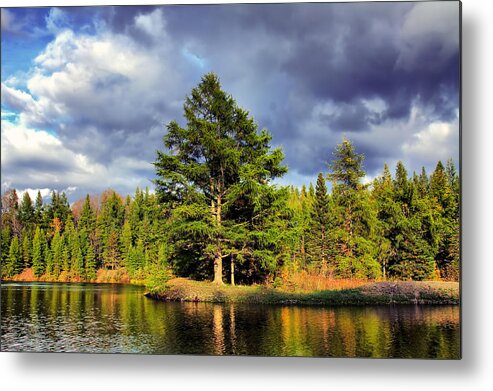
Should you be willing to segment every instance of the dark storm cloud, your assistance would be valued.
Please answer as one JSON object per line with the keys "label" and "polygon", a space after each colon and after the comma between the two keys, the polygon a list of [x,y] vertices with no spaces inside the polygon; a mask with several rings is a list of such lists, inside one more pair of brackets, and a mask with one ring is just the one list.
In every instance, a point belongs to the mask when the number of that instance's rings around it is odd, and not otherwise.
{"label": "dark storm cloud", "polygon": [[[458,31],[458,18],[444,16],[454,29],[449,35],[435,31],[435,26],[423,22],[421,34],[402,30],[413,11],[416,3],[373,3],[369,4],[240,5],[236,6],[171,7],[165,10],[168,26],[173,38],[181,42],[192,42],[197,53],[209,60],[211,69],[219,73],[225,85],[234,90],[239,78],[246,77],[254,87],[242,88],[238,97],[247,103],[259,121],[264,121],[274,134],[274,141],[285,146],[289,165],[301,172],[315,172],[315,161],[322,161],[334,144],[340,142],[341,137],[333,134],[339,132],[368,131],[370,126],[389,120],[405,120],[409,118],[412,106],[417,103],[428,108],[430,120],[449,121],[455,117],[458,106]],[[338,109],[336,113],[319,115],[317,119],[326,127],[325,137],[313,133],[311,128],[303,128],[300,124],[310,116],[310,108],[323,101],[332,102]],[[272,103],[286,101],[286,80],[306,110],[299,110],[292,103],[288,110],[280,110]],[[294,145],[300,142],[307,143],[314,159],[301,159],[293,157]],[[363,100],[381,99],[386,105],[384,111],[376,113],[364,106]],[[381,157],[368,157],[366,163],[368,169],[373,170],[383,162]],[[278,85],[264,86],[265,80],[279,74],[285,75]],[[398,153],[398,145],[385,146]],[[380,148],[367,148],[368,154]],[[435,12],[429,8],[423,12]]]}

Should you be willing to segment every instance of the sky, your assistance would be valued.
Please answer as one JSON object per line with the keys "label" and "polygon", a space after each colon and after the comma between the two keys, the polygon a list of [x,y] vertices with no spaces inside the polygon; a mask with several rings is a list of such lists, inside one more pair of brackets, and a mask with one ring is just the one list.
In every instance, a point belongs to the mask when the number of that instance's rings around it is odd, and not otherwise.
{"label": "sky", "polygon": [[430,174],[438,161],[452,159],[459,165],[459,3],[454,1],[422,2],[187,5],[177,6],[127,6],[36,8],[1,8],[1,192],[11,188],[35,195],[39,189],[45,198],[54,190],[67,192],[70,201],[111,188],[125,195],[134,193],[137,186],[153,188],[155,151],[164,149],[162,140],[168,122],[175,119],[184,126],[183,101],[205,73],[213,71],[219,76],[223,88],[273,136],[272,147],[283,147],[289,172],[276,183],[299,186],[315,181],[318,172],[327,172],[336,145],[346,136],[365,157],[366,182],[380,175],[385,162],[394,170],[396,162],[402,159],[410,174],[424,166]]}

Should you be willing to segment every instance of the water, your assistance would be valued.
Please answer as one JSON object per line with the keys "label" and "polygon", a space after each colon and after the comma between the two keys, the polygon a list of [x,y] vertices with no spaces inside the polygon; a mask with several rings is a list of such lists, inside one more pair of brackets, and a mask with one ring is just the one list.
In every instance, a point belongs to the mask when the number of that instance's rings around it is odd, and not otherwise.
{"label": "water", "polygon": [[144,287],[102,284],[24,283],[1,283],[1,351],[125,353],[289,356],[435,358],[459,358],[460,352],[459,306],[383,306],[361,307],[328,307],[324,308],[234,304],[226,305],[202,303],[167,303],[154,301],[143,296]]}

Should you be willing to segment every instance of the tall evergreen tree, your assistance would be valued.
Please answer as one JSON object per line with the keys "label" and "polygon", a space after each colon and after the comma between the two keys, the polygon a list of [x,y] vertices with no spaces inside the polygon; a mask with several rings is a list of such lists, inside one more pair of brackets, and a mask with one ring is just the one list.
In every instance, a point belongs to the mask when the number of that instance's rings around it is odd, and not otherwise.
{"label": "tall evergreen tree", "polygon": [[41,225],[45,222],[43,222],[44,210],[43,199],[41,195],[41,192],[38,190],[34,206],[34,220],[36,225]]}
{"label": "tall evergreen tree", "polygon": [[85,262],[85,266],[86,280],[87,278],[90,282],[91,281],[96,279],[96,268],[95,253],[94,249],[90,243],[89,245],[86,254]]}
{"label": "tall evergreen tree", "polygon": [[436,225],[428,199],[420,197],[418,188],[414,182],[409,180],[405,165],[401,161],[397,163],[394,184],[394,201],[398,207],[389,238],[393,247],[393,254],[389,269],[394,276],[403,279],[413,279],[420,280],[432,278],[435,269],[436,237]]}
{"label": "tall evergreen tree", "polygon": [[336,266],[340,275],[344,277],[375,278],[380,275],[380,266],[375,258],[377,250],[373,239],[376,222],[376,212],[370,203],[369,194],[367,188],[361,184],[361,180],[365,175],[363,168],[363,155],[357,154],[352,144],[348,139],[344,138],[342,143],[337,146],[334,155],[334,159],[329,165],[331,172],[328,176],[333,183],[332,188],[332,194],[334,201],[334,214],[332,223],[335,237]]}
{"label": "tall evergreen tree", "polygon": [[51,261],[50,266],[47,270],[53,277],[58,278],[60,274],[64,260],[64,247],[65,249],[63,237],[60,235],[60,231],[57,229],[52,240],[51,245]]}
{"label": "tall evergreen tree", "polygon": [[231,247],[228,243],[227,230],[234,222],[232,216],[228,222],[230,208],[240,200],[249,203],[253,208],[261,204],[260,197],[268,191],[270,180],[286,172],[286,168],[280,165],[284,155],[279,149],[271,150],[269,144],[272,137],[264,130],[257,132],[257,125],[245,110],[239,108],[233,98],[222,90],[217,76],[211,73],[203,76],[200,84],[192,90],[191,95],[186,98],[184,108],[187,125],[184,129],[175,120],[168,124],[164,143],[169,153],[159,151],[155,165],[158,179],[155,181],[160,199],[173,207],[178,232],[186,233],[202,243],[202,250],[214,266],[214,281],[221,284],[223,280],[223,258],[231,256]]}
{"label": "tall evergreen tree", "polygon": [[42,275],[44,271],[43,257],[42,238],[44,235],[39,226],[37,226],[34,235],[33,239],[32,256],[32,266],[34,275],[38,277]]}
{"label": "tall evergreen tree", "polygon": [[22,249],[23,267],[28,269],[31,265],[31,259],[32,247],[31,249],[32,244],[29,235],[29,233],[26,229],[23,233],[22,238]]}
{"label": "tall evergreen tree", "polygon": [[389,167],[385,164],[382,176],[374,180],[372,196],[374,200],[377,211],[378,231],[376,242],[378,249],[378,259],[382,269],[382,277],[386,280],[389,264],[396,251],[395,246],[393,246],[394,235],[396,226],[401,218],[400,209],[394,198],[394,190],[392,178]]}
{"label": "tall evergreen tree", "polygon": [[311,230],[310,234],[311,238],[310,242],[310,255],[316,262],[320,268],[325,268],[327,265],[328,238],[329,218],[329,194],[328,196],[324,175],[319,172],[315,189],[315,196],[311,210]]}
{"label": "tall evergreen tree", "polygon": [[32,201],[28,192],[26,191],[23,195],[22,200],[19,206],[19,212],[18,210],[19,219],[21,223],[26,230],[31,230],[35,220],[35,212],[34,207]]}
{"label": "tall evergreen tree", "polygon": [[21,272],[23,268],[23,263],[21,249],[17,236],[14,236],[10,244],[9,253],[6,264],[2,271],[5,277],[11,277]]}

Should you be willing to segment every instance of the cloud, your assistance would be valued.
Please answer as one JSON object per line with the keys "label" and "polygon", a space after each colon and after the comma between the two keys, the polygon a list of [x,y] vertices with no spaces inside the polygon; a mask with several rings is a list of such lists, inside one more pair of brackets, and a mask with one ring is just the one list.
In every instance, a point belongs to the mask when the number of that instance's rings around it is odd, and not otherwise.
{"label": "cloud", "polygon": [[458,122],[456,121],[451,123],[435,122],[429,124],[421,130],[413,134],[413,137],[402,145],[402,150],[405,155],[412,155],[415,160],[419,160],[424,164],[430,164],[435,163],[439,160],[445,161],[453,156],[457,156],[459,146],[458,143]]}
{"label": "cloud", "polygon": [[161,9],[157,9],[149,13],[137,15],[134,20],[136,27],[155,39],[161,39],[166,38],[166,23]]}
{"label": "cloud", "polygon": [[[2,111],[17,113],[5,118],[24,130],[44,129],[46,134],[59,142],[58,147],[72,166],[55,169],[60,162],[50,161],[39,166],[39,171],[53,167],[52,173],[61,172],[59,184],[39,173],[49,184],[30,184],[15,173],[18,167],[25,171],[22,160],[11,160],[2,168],[15,186],[32,187],[77,186],[76,193],[113,186],[123,192],[132,192],[137,184],[145,186],[153,176],[152,162],[155,158],[155,150],[161,147],[166,123],[173,119],[183,123],[183,100],[204,72],[213,71],[220,76],[223,88],[254,116],[260,127],[266,127],[273,135],[272,145],[283,147],[290,172],[282,181],[313,180],[318,172],[327,170],[326,163],[344,134],[354,141],[358,150],[366,155],[365,164],[369,177],[376,176],[383,165],[404,158],[407,166],[434,165],[439,155],[458,159],[459,52],[458,7],[456,2],[396,3],[281,4],[127,7],[53,8],[43,14],[44,30],[55,36],[33,59],[33,67],[26,75],[26,83],[2,82]],[[73,172],[84,172],[75,157],[84,156],[93,173],[77,176]],[[440,139],[436,128],[450,129],[447,138]]]}
{"label": "cloud", "polygon": [[46,198],[50,196],[52,191],[52,189],[46,188],[37,188],[33,189],[31,188],[28,188],[20,190],[17,191],[18,197],[21,200],[23,197],[24,193],[28,193],[34,204],[34,202],[37,196],[38,192],[40,193],[42,198]]}
{"label": "cloud", "polygon": [[8,32],[17,33],[21,31],[22,27],[22,23],[16,20],[15,15],[8,10],[9,9],[2,8],[1,11],[1,31],[4,32]]}
{"label": "cloud", "polygon": [[427,3],[416,4],[407,14],[400,32],[400,38],[402,42],[399,46],[399,56],[395,66],[410,71],[418,69],[428,71],[441,70],[451,58],[455,59],[459,45],[459,10],[458,3],[452,2],[431,2]]}
{"label": "cloud", "polygon": [[1,150],[2,154],[1,158],[3,185],[3,190],[9,187],[14,186],[19,189],[45,189],[63,191],[78,198],[87,192],[98,192],[105,188],[112,187],[119,191],[125,192],[132,191],[137,185],[144,187],[149,184],[149,177],[144,176],[146,171],[153,172],[150,163],[129,157],[118,158],[109,165],[105,165],[92,161],[85,155],[71,150],[55,136],[45,131],[32,129],[6,120],[2,122]]}
{"label": "cloud", "polygon": [[[85,146],[84,153],[96,160],[107,163],[117,155],[136,154],[150,161],[164,131],[164,123],[179,116],[183,98],[186,92],[183,86],[187,64],[180,64],[180,60],[174,60],[167,45],[162,43],[153,50],[144,48],[128,37],[106,32],[97,36],[77,34],[70,30],[63,30],[35,59],[36,68],[27,82],[29,94],[10,88],[6,89],[6,104],[21,110],[21,118],[29,126],[54,128],[59,137],[70,147]],[[98,141],[95,147],[87,141]],[[155,145],[149,150],[151,141]],[[156,132],[156,127],[160,127],[160,132]]]}

